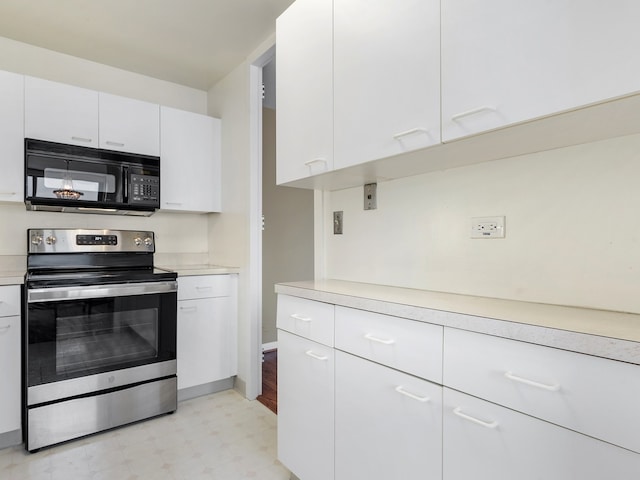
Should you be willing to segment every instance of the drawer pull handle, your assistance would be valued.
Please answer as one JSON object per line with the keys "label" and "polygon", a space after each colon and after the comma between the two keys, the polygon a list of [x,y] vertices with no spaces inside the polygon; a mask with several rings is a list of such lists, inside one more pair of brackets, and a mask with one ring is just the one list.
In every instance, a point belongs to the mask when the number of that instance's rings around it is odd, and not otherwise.
{"label": "drawer pull handle", "polygon": [[480,107],[459,113],[452,116],[451,119],[452,121],[456,121],[462,118],[474,115],[479,113],[486,112],[495,112],[498,110],[494,106],[486,105]]}
{"label": "drawer pull handle", "polygon": [[88,143],[92,142],[92,139],[90,138],[74,136],[71,136],[72,140],[84,142]]}
{"label": "drawer pull handle", "polygon": [[420,396],[410,392],[406,390],[401,386],[396,386],[395,391],[412,399],[416,400],[420,402],[427,402],[431,399],[428,397]]}
{"label": "drawer pull handle", "polygon": [[296,320],[298,320],[304,322],[311,322],[312,320],[312,318],[303,316],[298,314],[294,314],[296,313],[292,314],[291,313],[290,317]]}
{"label": "drawer pull handle", "polygon": [[195,286],[196,290],[209,290],[213,288],[213,286]]}
{"label": "drawer pull handle", "polygon": [[0,195],[3,195],[12,196],[17,194],[17,192],[0,192]]}
{"label": "drawer pull handle", "polygon": [[329,357],[328,356],[320,355],[315,353],[311,350],[309,350],[304,353],[308,356],[318,360],[324,361],[328,360]]}
{"label": "drawer pull handle", "polygon": [[11,327],[11,325],[7,325],[0,327],[0,331],[8,331]]}
{"label": "drawer pull handle", "polygon": [[550,385],[537,382],[515,375],[510,371],[504,373],[505,377],[511,380],[531,386],[549,391],[557,391],[561,388],[559,384]]}
{"label": "drawer pull handle", "polygon": [[125,146],[125,143],[118,142],[112,141],[106,141],[106,144],[110,146],[123,147]]}
{"label": "drawer pull handle", "polygon": [[463,412],[462,411],[461,407],[457,407],[453,409],[453,413],[458,416],[464,419],[472,422],[489,429],[495,429],[498,425],[497,421],[488,422],[478,419]]}
{"label": "drawer pull handle", "polygon": [[423,133],[427,135],[429,135],[429,133],[428,129],[422,128],[412,128],[414,129],[407,130],[393,135],[393,139],[399,140],[403,137],[411,135],[418,133]]}
{"label": "drawer pull handle", "polygon": [[187,307],[182,306],[181,305],[180,310],[185,311],[197,311],[197,306],[193,306]]}
{"label": "drawer pull handle", "polygon": [[368,340],[386,345],[391,345],[395,343],[395,339],[383,339],[375,336],[371,334],[367,334],[363,337]]}

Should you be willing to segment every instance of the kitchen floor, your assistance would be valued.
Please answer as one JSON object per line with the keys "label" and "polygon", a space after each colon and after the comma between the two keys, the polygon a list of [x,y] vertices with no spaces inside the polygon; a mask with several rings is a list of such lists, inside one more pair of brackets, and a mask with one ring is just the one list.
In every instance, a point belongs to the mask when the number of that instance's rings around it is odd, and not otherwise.
{"label": "kitchen floor", "polygon": [[144,480],[148,479],[193,480],[203,479],[224,480],[238,480],[248,478],[264,480],[289,480],[289,473],[276,459],[276,415],[257,401],[249,401],[233,390],[229,390],[179,403],[177,413],[160,417],[29,454],[21,446],[0,450],[0,480]]}

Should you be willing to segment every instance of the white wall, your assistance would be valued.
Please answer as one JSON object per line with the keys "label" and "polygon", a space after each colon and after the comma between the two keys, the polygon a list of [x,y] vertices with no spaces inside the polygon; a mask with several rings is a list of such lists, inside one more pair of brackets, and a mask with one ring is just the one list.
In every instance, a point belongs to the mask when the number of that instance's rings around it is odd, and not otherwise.
{"label": "white wall", "polygon": [[[362,187],[329,193],[324,216],[326,235],[326,264],[328,278],[529,301],[617,310],[640,313],[640,134],[407,178],[378,184],[378,210],[363,211]],[[470,239],[470,218],[496,215],[506,215],[506,239]],[[332,235],[331,211],[344,210],[344,236]]]}
{"label": "white wall", "polygon": [[238,381],[235,386],[250,398],[255,398],[259,384],[260,335],[259,322],[259,289],[260,278],[255,264],[260,262],[257,236],[259,232],[259,221],[257,203],[260,193],[261,171],[251,163],[259,157],[259,143],[256,134],[262,128],[257,113],[262,107],[258,87],[254,92],[250,91],[250,78],[257,68],[251,66],[266,57],[275,43],[275,34],[272,34],[241,64],[209,91],[209,114],[222,119],[222,195],[223,213],[209,216],[210,263],[237,266],[240,270],[238,285]]}

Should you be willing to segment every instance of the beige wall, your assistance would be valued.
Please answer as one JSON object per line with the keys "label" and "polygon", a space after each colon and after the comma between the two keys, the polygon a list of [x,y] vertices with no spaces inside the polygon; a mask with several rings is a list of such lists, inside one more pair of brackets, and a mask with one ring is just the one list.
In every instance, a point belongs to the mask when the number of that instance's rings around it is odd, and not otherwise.
{"label": "beige wall", "polygon": [[205,114],[207,106],[207,92],[153,78],[34,46],[0,37],[0,69],[59,82],[161,104],[198,113]]}
{"label": "beige wall", "polygon": [[[626,311],[640,313],[640,187],[640,134],[407,178],[378,184],[378,210],[363,211],[362,187],[330,193],[324,218],[325,227],[329,232],[332,210],[344,210],[344,236],[326,235],[327,277],[364,282],[502,298]],[[506,239],[470,239],[470,218],[496,215],[506,215]]]}

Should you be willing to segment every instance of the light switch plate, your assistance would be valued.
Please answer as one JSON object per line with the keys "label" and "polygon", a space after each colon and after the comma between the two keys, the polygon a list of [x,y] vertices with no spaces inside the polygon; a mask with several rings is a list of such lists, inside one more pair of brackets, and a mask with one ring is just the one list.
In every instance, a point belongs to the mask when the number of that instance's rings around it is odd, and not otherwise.
{"label": "light switch plate", "polygon": [[494,217],[475,217],[471,219],[471,238],[486,238],[490,239],[495,238],[505,238],[505,216],[496,216]]}
{"label": "light switch plate", "polygon": [[370,210],[377,209],[377,183],[364,184],[364,210]]}
{"label": "light switch plate", "polygon": [[334,211],[333,214],[333,233],[336,234],[342,234],[343,232],[343,211]]}

